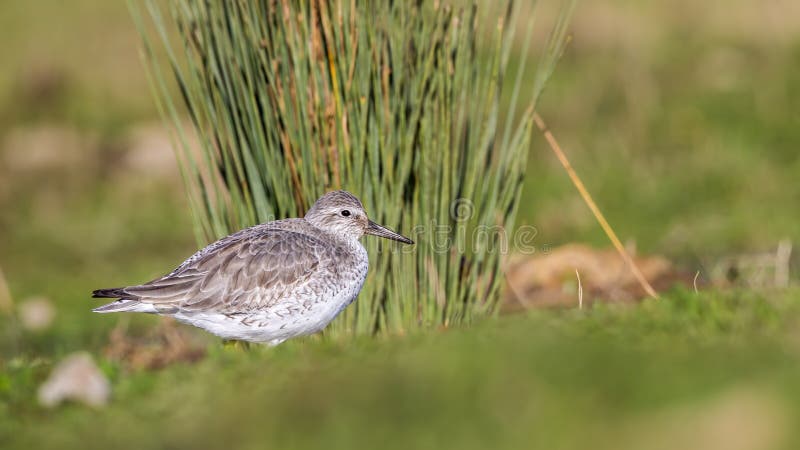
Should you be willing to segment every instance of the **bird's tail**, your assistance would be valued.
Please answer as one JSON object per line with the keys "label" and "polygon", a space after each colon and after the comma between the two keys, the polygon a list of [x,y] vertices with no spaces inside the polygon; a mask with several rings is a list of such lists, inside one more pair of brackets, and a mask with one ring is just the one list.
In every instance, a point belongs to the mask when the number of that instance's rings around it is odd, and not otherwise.
{"label": "bird's tail", "polygon": [[92,311],[98,313],[127,312],[140,312],[142,305],[139,301],[133,300],[127,300],[121,299],[114,302],[106,304],[102,306],[93,309]]}
{"label": "bird's tail", "polygon": [[93,291],[92,298],[117,298],[118,300],[93,309],[92,311],[98,313],[125,312],[144,312],[153,313],[155,311],[152,305],[143,303],[135,299],[132,299],[130,294],[124,291],[125,288],[112,288],[108,289],[100,289]]}
{"label": "bird's tail", "polygon": [[92,298],[118,298],[122,299],[130,296],[124,291],[124,288],[109,288],[105,289],[100,289],[92,291]]}

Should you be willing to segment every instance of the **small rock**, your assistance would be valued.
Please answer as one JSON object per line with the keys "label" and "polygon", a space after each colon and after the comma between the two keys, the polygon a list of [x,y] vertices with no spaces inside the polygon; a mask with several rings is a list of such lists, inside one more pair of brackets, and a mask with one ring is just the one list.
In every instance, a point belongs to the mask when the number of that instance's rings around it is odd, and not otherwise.
{"label": "small rock", "polygon": [[47,298],[41,297],[33,297],[22,302],[19,306],[19,318],[22,325],[25,329],[32,331],[41,331],[47,329],[52,323],[55,316],[55,310],[51,303]]}
{"label": "small rock", "polygon": [[56,366],[49,378],[39,389],[38,398],[41,405],[51,408],[57,406],[65,400],[73,400],[94,407],[100,407],[106,405],[111,393],[110,383],[94,362],[91,356],[87,352],[72,353]]}

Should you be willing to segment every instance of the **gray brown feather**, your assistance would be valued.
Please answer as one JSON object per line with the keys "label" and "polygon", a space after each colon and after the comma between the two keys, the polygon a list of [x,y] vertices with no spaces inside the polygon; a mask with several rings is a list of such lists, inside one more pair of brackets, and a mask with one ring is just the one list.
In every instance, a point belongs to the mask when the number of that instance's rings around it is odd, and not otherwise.
{"label": "gray brown feather", "polygon": [[333,258],[343,252],[329,241],[309,233],[308,225],[295,219],[289,219],[247,229],[227,237],[198,252],[168,275],[138,286],[94,291],[94,296],[116,298],[150,304],[160,312],[179,310],[186,312],[211,310],[222,313],[238,313],[268,308],[302,288],[323,267],[332,274],[337,271]]}

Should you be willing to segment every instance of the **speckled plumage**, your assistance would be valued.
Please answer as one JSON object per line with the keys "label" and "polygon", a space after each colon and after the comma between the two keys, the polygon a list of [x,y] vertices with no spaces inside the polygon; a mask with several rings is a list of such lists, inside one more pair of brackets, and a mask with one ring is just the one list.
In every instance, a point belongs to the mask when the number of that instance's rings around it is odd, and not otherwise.
{"label": "speckled plumage", "polygon": [[225,237],[197,252],[169,274],[141,285],[93,291],[95,297],[118,298],[115,302],[96,308],[94,312],[144,312],[170,316],[182,322],[202,328],[225,339],[276,344],[293,337],[319,332],[356,298],[365,280],[368,268],[368,255],[358,239],[364,234],[372,234],[408,243],[412,241],[368,220],[360,201],[351,194],[344,191],[333,191],[321,197],[303,218],[279,220],[251,227]]}

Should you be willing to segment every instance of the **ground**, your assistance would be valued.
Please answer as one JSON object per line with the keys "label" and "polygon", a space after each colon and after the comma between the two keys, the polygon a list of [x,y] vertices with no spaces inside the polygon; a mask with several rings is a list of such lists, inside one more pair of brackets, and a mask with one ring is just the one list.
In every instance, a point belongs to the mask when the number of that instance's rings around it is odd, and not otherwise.
{"label": "ground", "polygon": [[652,448],[756,449],[797,448],[798,403],[800,291],[764,296],[749,293],[701,294],[676,290],[663,300],[646,302],[636,308],[608,306],[553,312],[533,311],[470,328],[384,338],[291,341],[274,349],[261,347],[249,352],[231,352],[213,345],[207,358],[193,365],[179,363],[161,371],[125,373],[116,365],[105,366],[115,388],[112,405],[97,412],[74,404],[55,411],[39,410],[27,398],[50,363],[19,358],[10,361],[0,382],[6,417],[0,430],[16,448],[87,446],[91,448],[237,447],[346,448],[361,446],[395,448]]}
{"label": "ground", "polygon": [[[466,328],[376,339],[316,337],[244,353],[229,352],[215,340],[190,332],[191,341],[208,352],[203,360],[162,365],[140,355],[141,367],[108,356],[115,330],[139,339],[158,329],[161,319],[139,316],[92,315],[91,289],[144,281],[168,271],[197,248],[179,176],[158,127],[158,119],[136,51],[137,38],[123,3],[83,0],[71,3],[6,1],[0,7],[0,36],[9,44],[0,78],[0,266],[15,305],[43,297],[56,308],[53,324],[40,332],[27,329],[0,311],[0,440],[5,448],[96,446],[216,448],[225,445],[353,448],[357,444],[390,447],[664,448],[747,449],[798,448],[800,291],[759,284],[669,290],[659,301],[513,314]],[[773,249],[781,239],[799,242],[800,164],[800,15],[793,1],[708,3],[607,0],[581,3],[573,27],[573,41],[542,100],[541,112],[617,232],[640,252],[665,255],[688,270],[709,274],[726,257]],[[535,225],[542,249],[576,241],[604,247],[608,242],[539,136],[532,147],[520,215],[521,223]],[[113,398],[107,407],[96,411],[73,403],[51,411],[38,406],[35,392],[61,357],[82,349],[91,353],[113,385]]]}

